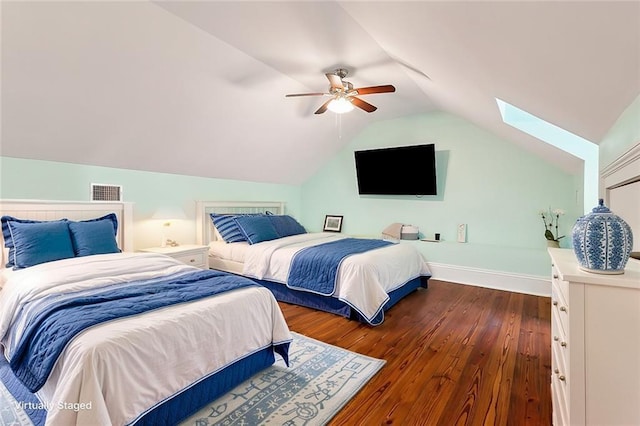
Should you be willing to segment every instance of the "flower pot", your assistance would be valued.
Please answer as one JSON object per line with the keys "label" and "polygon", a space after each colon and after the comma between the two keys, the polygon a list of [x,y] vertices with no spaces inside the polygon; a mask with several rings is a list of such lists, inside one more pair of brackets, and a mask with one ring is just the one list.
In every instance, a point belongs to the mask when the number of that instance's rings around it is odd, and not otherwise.
{"label": "flower pot", "polygon": [[613,213],[606,207],[601,199],[598,206],[594,208],[592,212],[578,219],[572,231],[573,246],[580,268],[588,272],[604,274],[622,274],[630,256],[633,244],[633,236],[630,226],[621,218]]}
{"label": "flower pot", "polygon": [[551,248],[559,248],[559,241],[555,240],[547,240],[547,246]]}

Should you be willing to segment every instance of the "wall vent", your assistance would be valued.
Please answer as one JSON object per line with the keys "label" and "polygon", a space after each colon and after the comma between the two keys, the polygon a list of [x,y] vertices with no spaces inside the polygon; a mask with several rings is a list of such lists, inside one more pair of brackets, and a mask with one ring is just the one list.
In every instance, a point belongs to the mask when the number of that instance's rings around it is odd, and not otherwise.
{"label": "wall vent", "polygon": [[104,201],[109,202],[118,201],[122,201],[122,186],[118,185],[100,184],[95,184],[91,183],[91,201]]}

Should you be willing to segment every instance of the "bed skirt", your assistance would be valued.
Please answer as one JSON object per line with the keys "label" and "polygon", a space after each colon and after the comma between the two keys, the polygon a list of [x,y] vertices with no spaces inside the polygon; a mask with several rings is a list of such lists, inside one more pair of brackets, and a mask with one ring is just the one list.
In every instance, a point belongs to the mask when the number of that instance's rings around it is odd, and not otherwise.
{"label": "bed skirt", "polygon": [[[141,425],[176,424],[194,414],[208,403],[213,401],[256,373],[275,363],[274,346],[269,346],[235,362],[192,385],[188,388],[176,394],[144,413],[130,424]],[[0,362],[0,378],[5,386],[18,402],[31,402],[26,406],[36,406],[39,400],[22,385],[13,375],[8,363],[2,355]],[[35,426],[44,425],[46,416],[46,410],[25,410]]]}
{"label": "bed skirt", "polygon": [[[335,297],[328,297],[308,292],[291,289],[282,284],[264,280],[260,280],[252,278],[257,283],[269,289],[274,295],[276,300],[284,302],[303,306],[335,314],[367,323],[367,321],[353,308]],[[401,299],[420,287],[424,288],[428,288],[428,276],[422,276],[411,280],[402,286],[394,290],[389,293],[390,300],[383,306],[383,310],[386,311],[397,303]]]}
{"label": "bed skirt", "polygon": [[194,414],[208,403],[221,396],[258,372],[272,365],[275,361],[274,348],[269,346],[235,362],[168,399],[144,414],[131,424],[142,425],[176,424]]}

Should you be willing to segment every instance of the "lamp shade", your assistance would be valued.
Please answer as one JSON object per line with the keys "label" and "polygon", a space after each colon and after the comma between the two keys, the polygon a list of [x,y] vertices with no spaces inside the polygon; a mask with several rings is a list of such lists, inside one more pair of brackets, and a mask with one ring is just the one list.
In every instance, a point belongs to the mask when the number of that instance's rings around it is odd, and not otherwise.
{"label": "lamp shade", "polygon": [[164,220],[180,220],[187,219],[187,217],[183,210],[179,207],[171,206],[164,206],[159,208],[158,208],[152,216],[151,219]]}

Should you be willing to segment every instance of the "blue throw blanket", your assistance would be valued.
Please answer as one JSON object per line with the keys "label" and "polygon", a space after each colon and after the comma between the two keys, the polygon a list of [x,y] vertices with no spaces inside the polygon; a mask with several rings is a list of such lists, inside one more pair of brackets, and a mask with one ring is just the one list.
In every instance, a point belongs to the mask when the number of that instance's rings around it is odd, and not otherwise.
{"label": "blue throw blanket", "polygon": [[43,386],[60,354],[74,336],[89,327],[106,321],[130,316],[168,306],[197,300],[235,289],[256,285],[251,280],[218,271],[202,270],[174,276],[113,285],[96,289],[80,291],[70,295],[53,295],[37,301],[41,306],[30,320],[15,348],[11,357],[10,365],[15,374],[31,392],[35,392]]}
{"label": "blue throw blanket", "polygon": [[387,241],[370,239],[346,238],[331,242],[305,248],[295,254],[292,261],[287,282],[287,286],[292,289],[308,291],[327,296],[333,295],[335,291],[338,267],[346,257],[393,244]]}

